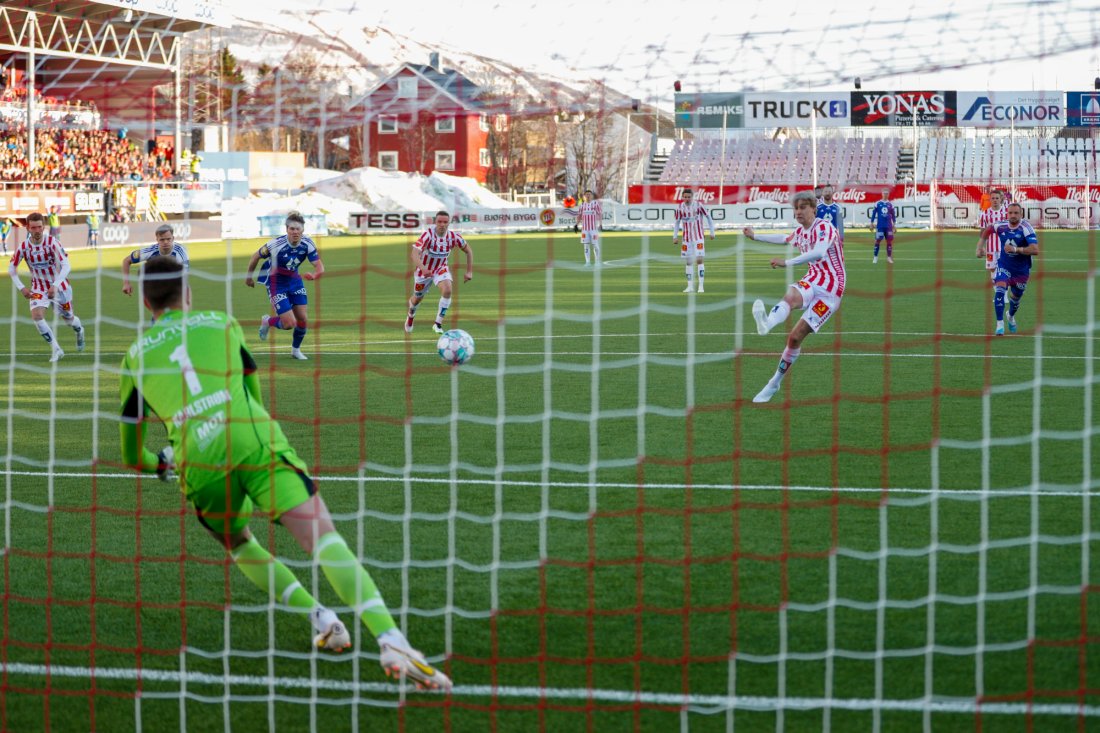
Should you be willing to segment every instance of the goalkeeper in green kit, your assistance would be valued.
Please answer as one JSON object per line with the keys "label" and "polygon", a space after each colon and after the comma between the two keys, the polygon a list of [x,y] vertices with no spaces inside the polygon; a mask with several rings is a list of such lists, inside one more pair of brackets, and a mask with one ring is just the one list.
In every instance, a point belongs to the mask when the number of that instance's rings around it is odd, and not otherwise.
{"label": "goalkeeper in green kit", "polygon": [[[315,646],[337,652],[351,647],[351,635],[334,612],[320,605],[287,567],[259,544],[247,528],[253,509],[286,528],[319,567],[339,597],[356,612],[380,645],[380,662],[387,674],[411,681],[423,688],[449,690],[452,682],[414,650],[395,623],[371,577],[336,530],[328,510],[306,468],[262,403],[256,364],[246,346],[240,325],[224,312],[191,310],[182,264],[169,257],[156,256],[147,261],[142,276],[142,298],[156,321],[128,350],[121,365],[121,449],[125,465],[169,479],[178,463],[182,488],[202,524],[225,549],[243,574],[274,601],[308,616],[316,631]],[[164,421],[171,446],[156,454],[146,447],[146,429],[151,418]]]}

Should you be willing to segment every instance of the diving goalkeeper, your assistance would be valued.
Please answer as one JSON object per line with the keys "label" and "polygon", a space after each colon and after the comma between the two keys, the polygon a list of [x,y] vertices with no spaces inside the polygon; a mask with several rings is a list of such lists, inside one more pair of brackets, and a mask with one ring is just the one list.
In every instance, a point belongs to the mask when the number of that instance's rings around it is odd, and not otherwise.
{"label": "diving goalkeeper", "polygon": [[[256,363],[246,347],[240,324],[224,312],[191,310],[182,264],[169,257],[155,256],[146,263],[141,280],[143,300],[156,321],[128,350],[121,365],[121,448],[125,465],[167,478],[179,463],[182,487],[201,524],[221,543],[241,572],[268,597],[309,617],[317,633],[313,641],[319,648],[339,652],[351,646],[351,635],[334,612],[318,604],[287,567],[254,539],[247,526],[253,509],[285,527],[312,558],[343,602],[356,611],[381,648],[381,664],[387,674],[415,682],[421,688],[449,690],[452,682],[414,650],[395,623],[371,577],[339,533],[304,464],[262,402]],[[146,448],[146,431],[150,416],[165,422],[171,446],[157,455]]]}

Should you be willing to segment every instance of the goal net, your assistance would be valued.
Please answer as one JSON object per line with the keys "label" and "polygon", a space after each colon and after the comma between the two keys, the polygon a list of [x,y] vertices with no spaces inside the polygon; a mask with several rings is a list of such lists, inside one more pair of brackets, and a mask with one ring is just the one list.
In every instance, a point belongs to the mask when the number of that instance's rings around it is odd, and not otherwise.
{"label": "goal net", "polygon": [[[10,354],[6,401],[4,714],[11,729],[45,718],[53,729],[119,719],[139,729],[370,726],[512,726],[729,725],[830,728],[963,725],[1009,716],[1058,727],[1095,716],[1091,646],[1095,407],[1095,240],[1090,232],[1044,233],[1042,266],[1019,311],[1020,333],[994,340],[987,276],[971,256],[972,233],[898,233],[892,266],[871,264],[871,239],[856,231],[845,240],[851,289],[832,327],[812,338],[771,405],[750,403],[776,366],[784,336],[758,337],[748,308],[757,296],[772,304],[794,277],[765,268],[773,249],[724,234],[708,245],[707,294],[681,294],[684,273],[664,234],[605,234],[602,267],[586,268],[573,234],[470,237],[478,261],[474,281],[460,285],[446,322],[474,334],[478,354],[459,370],[441,365],[425,317],[407,339],[402,331],[409,237],[321,241],[327,276],[311,286],[307,363],[289,360],[287,332],[250,342],[261,368],[265,400],[309,465],[351,546],[369,569],[408,636],[457,681],[452,696],[404,694],[380,675],[374,641],[357,627],[354,653],[336,658],[310,652],[306,622],[243,581],[174,489],[127,474],[117,463],[117,363],[146,318],[119,290],[116,249],[73,253],[75,304],[89,331],[89,348],[52,366],[18,296],[7,298]],[[192,243],[194,301],[256,324],[267,301],[241,284],[243,260],[260,242]],[[285,533],[256,517],[252,530],[323,600],[352,617]]]}
{"label": "goal net", "polygon": [[[242,60],[239,79],[214,36],[191,49],[212,55],[190,81],[205,94],[195,137],[232,137],[242,148],[360,172],[276,200],[270,191],[226,203],[217,237],[186,236],[192,307],[226,311],[242,324],[267,407],[307,466],[351,551],[369,572],[403,634],[456,684],[449,694],[415,691],[384,676],[376,641],[286,529],[256,513],[251,533],[352,631],[352,647],[341,655],[316,650],[304,614],[255,588],[203,527],[178,487],[127,470],[120,456],[120,363],[135,339],[157,333],[138,291],[124,295],[121,260],[152,236],[68,247],[74,308],[88,336],[84,351],[53,308],[45,316],[66,356],[55,364],[19,290],[0,300],[0,320],[7,328],[3,425],[3,625],[0,643],[0,730],[841,730],[1089,730],[1100,716],[1097,477],[1097,219],[1094,163],[1070,177],[956,167],[923,171],[922,132],[805,131],[780,142],[777,127],[752,139],[676,132],[671,92],[633,109],[630,96],[546,98],[507,123],[472,115],[466,133],[485,134],[499,199],[438,172],[461,161],[423,136],[381,150],[392,119],[334,84],[299,16],[278,32],[255,20],[240,36],[291,43],[295,65]],[[790,196],[814,183],[780,175],[828,167],[846,218],[844,304],[784,358],[802,310],[762,336],[752,313],[758,299],[770,310],[806,273],[787,248],[744,236],[793,230]],[[293,330],[256,330],[274,312],[266,291],[244,284],[251,258],[301,205],[325,272],[308,283],[304,361],[290,357]],[[1006,188],[1038,229],[1040,251],[1026,287],[1006,296],[1011,331],[996,336],[995,288],[975,252],[975,222],[990,188]],[[405,331],[414,278],[409,249],[440,206],[473,250],[470,280],[463,250],[451,252],[452,297],[445,315],[433,286]],[[701,263],[685,263],[670,224],[688,187],[723,217]],[[559,198],[592,188],[603,207],[598,250],[583,244]],[[432,321],[471,334],[477,353],[459,368],[440,361]],[[905,204],[888,244],[869,219],[880,188]],[[429,153],[436,173],[418,178],[383,169]],[[1091,47],[1068,20],[1052,53]],[[898,52],[889,67],[907,74],[934,70]],[[698,79],[720,87],[719,62],[702,57]],[[779,368],[786,375],[769,403],[753,401]],[[814,57],[812,81],[833,84],[837,74]],[[463,122],[431,120],[431,135],[451,135]],[[204,232],[212,220],[189,216],[168,222]],[[662,60],[624,58],[642,77]],[[149,447],[165,446],[165,429],[150,425]],[[862,20],[839,31],[862,39]],[[425,48],[396,39],[401,55]],[[661,179],[665,159],[682,171]]]}

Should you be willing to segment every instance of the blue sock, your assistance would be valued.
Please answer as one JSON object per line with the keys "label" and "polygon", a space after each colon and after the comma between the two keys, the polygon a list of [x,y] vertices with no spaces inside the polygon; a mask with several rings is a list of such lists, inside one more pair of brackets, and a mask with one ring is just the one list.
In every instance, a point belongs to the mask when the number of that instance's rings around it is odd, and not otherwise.
{"label": "blue sock", "polygon": [[876,257],[879,255],[880,248],[880,244],[877,240],[874,245],[874,252],[873,256]]}
{"label": "blue sock", "polygon": [[996,318],[997,321],[1004,321],[1005,299],[1005,288],[1002,286],[997,286],[995,290],[995,295],[994,302]]}
{"label": "blue sock", "polygon": [[295,327],[293,330],[292,347],[296,349],[300,347],[306,334],[307,329],[302,327]]}
{"label": "blue sock", "polygon": [[1009,295],[1009,301],[1010,315],[1014,316],[1019,308],[1024,292],[1024,286],[1012,286]]}

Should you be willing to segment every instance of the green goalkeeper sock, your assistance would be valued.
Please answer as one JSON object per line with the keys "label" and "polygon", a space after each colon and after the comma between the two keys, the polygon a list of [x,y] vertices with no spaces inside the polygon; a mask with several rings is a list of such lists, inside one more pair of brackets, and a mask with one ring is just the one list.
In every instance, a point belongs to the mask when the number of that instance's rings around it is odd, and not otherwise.
{"label": "green goalkeeper sock", "polygon": [[311,611],[316,607],[317,601],[305,590],[291,570],[250,537],[246,542],[240,545],[230,553],[233,560],[244,575],[256,586],[267,593],[269,598],[280,600],[285,606]]}
{"label": "green goalkeeper sock", "polygon": [[396,628],[396,624],[374,582],[367,571],[347,546],[341,535],[336,532],[330,532],[319,539],[314,555],[324,574],[340,598],[357,613],[369,630],[376,638],[390,630]]}

